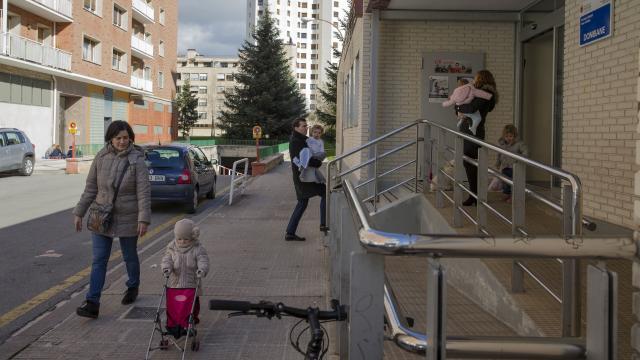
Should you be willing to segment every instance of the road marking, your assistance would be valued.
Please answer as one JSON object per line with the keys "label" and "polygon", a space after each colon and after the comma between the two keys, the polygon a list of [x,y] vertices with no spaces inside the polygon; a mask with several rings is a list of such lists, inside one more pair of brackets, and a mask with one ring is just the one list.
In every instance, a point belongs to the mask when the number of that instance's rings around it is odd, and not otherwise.
{"label": "road marking", "polygon": [[[60,283],[42,292],[31,299],[0,316],[0,328],[22,316],[44,302],[77,283],[90,274],[91,270],[90,266],[69,277]],[[151,238],[171,226],[184,217],[184,215],[177,215],[164,223],[150,230],[149,232],[139,239],[138,246],[142,245]],[[121,251],[119,250],[112,253],[109,261],[119,259],[122,255]],[[216,194],[224,194],[231,186],[227,186]]]}
{"label": "road marking", "polygon": [[[0,328],[15,320],[29,311],[80,281],[90,274],[91,270],[91,265],[64,280],[60,283],[42,292],[31,299],[0,316]],[[184,215],[179,215],[170,219],[164,223],[150,230],[149,232],[139,239],[138,246],[143,244],[154,236],[171,226],[184,217]],[[110,260],[118,260],[122,255],[121,251],[119,250],[112,253]]]}

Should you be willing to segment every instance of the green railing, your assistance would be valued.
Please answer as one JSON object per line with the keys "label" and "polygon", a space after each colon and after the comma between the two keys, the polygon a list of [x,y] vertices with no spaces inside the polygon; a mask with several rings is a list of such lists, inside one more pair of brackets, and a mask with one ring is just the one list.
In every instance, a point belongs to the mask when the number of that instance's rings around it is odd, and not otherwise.
{"label": "green railing", "polygon": [[[241,139],[211,138],[209,139],[192,139],[188,143],[199,146],[229,145],[255,146],[256,143],[255,140]],[[282,140],[274,139],[261,139],[259,143],[260,146],[271,145],[276,145],[282,142]],[[186,139],[178,139],[177,142],[186,143]]]}
{"label": "green railing", "polygon": [[83,156],[91,156],[95,155],[104,147],[104,143],[99,143],[101,144],[86,144],[76,145],[76,154],[80,154],[79,155],[78,157]]}
{"label": "green railing", "polygon": [[287,151],[288,149],[288,142],[284,142],[286,143],[282,143],[266,147],[261,147],[260,150],[260,158],[265,158],[283,151]]}

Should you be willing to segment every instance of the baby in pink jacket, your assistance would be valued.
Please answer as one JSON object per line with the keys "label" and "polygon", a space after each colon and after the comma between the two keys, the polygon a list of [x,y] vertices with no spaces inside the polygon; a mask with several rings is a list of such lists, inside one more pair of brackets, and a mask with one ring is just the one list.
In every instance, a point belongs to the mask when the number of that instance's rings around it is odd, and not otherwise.
{"label": "baby in pink jacket", "polygon": [[[458,86],[453,92],[449,99],[443,103],[443,107],[448,107],[455,104],[458,105],[469,104],[476,96],[487,100],[491,99],[493,95],[487,91],[481,90],[476,88],[465,79],[458,79]],[[467,117],[471,119],[472,123],[470,127],[471,132],[475,135],[477,128],[480,123],[482,118],[478,110],[474,113],[470,113],[458,114],[463,116],[460,118],[459,116],[458,129],[463,117]]]}

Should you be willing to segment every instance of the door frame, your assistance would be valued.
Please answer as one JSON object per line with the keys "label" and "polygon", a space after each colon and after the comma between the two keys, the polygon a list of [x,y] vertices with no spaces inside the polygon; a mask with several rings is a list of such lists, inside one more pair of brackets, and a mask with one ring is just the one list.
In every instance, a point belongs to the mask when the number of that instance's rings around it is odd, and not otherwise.
{"label": "door frame", "polygon": [[[562,157],[558,155],[561,149],[561,131],[562,125],[558,115],[562,115],[561,111],[562,98],[558,95],[556,90],[558,77],[558,60],[563,55],[558,52],[563,50],[558,47],[561,40],[563,41],[565,20],[564,15],[564,6],[560,7],[549,13],[536,17],[535,22],[524,24],[525,14],[537,5],[546,0],[539,0],[520,11],[516,34],[516,58],[515,81],[516,94],[515,99],[515,124],[521,132],[524,130],[523,122],[524,70],[524,49],[525,43],[538,36],[548,31],[552,31],[553,40],[552,71],[552,84],[550,94],[551,98],[551,134],[550,138],[551,150],[551,157],[548,162],[555,167],[561,167],[562,163]],[[550,185],[552,186],[559,184],[559,180],[550,175]]]}

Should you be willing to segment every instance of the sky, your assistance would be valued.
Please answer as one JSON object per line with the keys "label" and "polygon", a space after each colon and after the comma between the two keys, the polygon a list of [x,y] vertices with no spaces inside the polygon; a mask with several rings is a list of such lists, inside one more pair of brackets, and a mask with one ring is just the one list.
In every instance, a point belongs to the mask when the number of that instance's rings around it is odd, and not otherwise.
{"label": "sky", "polygon": [[185,54],[187,48],[195,48],[198,53],[205,55],[236,55],[245,37],[245,28],[246,0],[179,0],[178,54]]}

